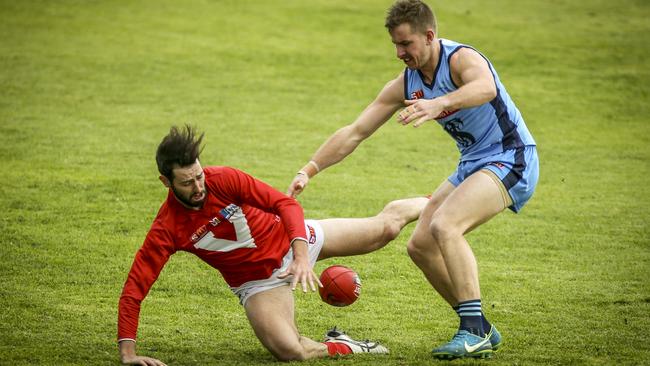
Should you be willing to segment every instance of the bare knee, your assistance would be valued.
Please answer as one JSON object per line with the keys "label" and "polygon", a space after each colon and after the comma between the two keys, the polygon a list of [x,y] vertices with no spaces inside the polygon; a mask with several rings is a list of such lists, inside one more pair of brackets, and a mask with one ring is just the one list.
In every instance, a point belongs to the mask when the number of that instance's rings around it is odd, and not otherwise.
{"label": "bare knee", "polygon": [[301,361],[306,360],[304,353],[295,353],[293,354],[287,354],[280,356],[276,355],[277,359],[280,361],[284,362],[297,361]]}
{"label": "bare knee", "polygon": [[415,202],[416,198],[412,199],[407,199],[391,201],[386,205],[378,216],[383,218],[385,225],[385,235],[388,241],[393,240],[397,237],[404,226],[410,222],[416,220],[427,201],[425,198],[420,198],[421,202]]}
{"label": "bare knee", "polygon": [[297,361],[304,360],[308,358],[307,352],[303,346],[300,336],[296,334],[296,339],[292,336],[279,336],[272,333],[268,333],[263,337],[259,338],[262,343],[270,352],[276,358],[280,361]]}
{"label": "bare knee", "polygon": [[273,352],[277,359],[284,362],[293,361],[299,361],[328,356],[327,347],[323,343],[317,342],[306,337],[300,335],[298,345],[284,345],[288,347],[284,350],[279,352]]}
{"label": "bare knee", "polygon": [[396,239],[400,233],[402,228],[400,224],[394,220],[387,220],[384,224],[383,240],[387,243],[391,241]]}
{"label": "bare knee", "polygon": [[[409,256],[416,264],[428,260],[430,255],[431,249],[421,241],[415,238],[411,238],[407,245],[407,252]],[[433,243],[427,243],[430,245]],[[437,245],[434,242],[433,245]]]}
{"label": "bare knee", "polygon": [[380,239],[378,243],[378,247],[380,248],[386,245],[390,242],[396,239],[400,233],[402,226],[398,219],[394,216],[383,212],[376,217],[381,221],[383,226],[381,235]]}
{"label": "bare knee", "polygon": [[293,361],[301,361],[307,359],[307,355],[301,346],[298,347],[282,347],[282,349],[278,348],[274,349],[275,350],[270,350],[273,355],[280,361],[286,362]]}
{"label": "bare knee", "polygon": [[412,239],[408,242],[407,247],[407,252],[409,256],[413,261],[417,263],[420,258],[422,257],[422,253],[419,247],[415,244],[413,239]]}
{"label": "bare knee", "polygon": [[460,231],[451,223],[442,216],[434,215],[429,225],[429,230],[435,241],[440,245],[445,245],[452,238],[458,235],[461,235]]}
{"label": "bare knee", "polygon": [[380,214],[391,216],[397,216],[399,215],[400,207],[402,200],[394,200],[396,201],[392,201],[385,205]]}

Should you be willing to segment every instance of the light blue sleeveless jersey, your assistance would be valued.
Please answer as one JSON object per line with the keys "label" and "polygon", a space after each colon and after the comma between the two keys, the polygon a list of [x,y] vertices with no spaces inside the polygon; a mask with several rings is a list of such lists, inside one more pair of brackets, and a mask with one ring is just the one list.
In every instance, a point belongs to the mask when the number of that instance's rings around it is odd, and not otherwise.
{"label": "light blue sleeveless jersey", "polygon": [[[497,96],[489,102],[479,106],[455,111],[448,111],[442,114],[436,120],[456,141],[461,154],[460,161],[473,160],[500,153],[506,150],[527,146],[534,146],[535,142],[524,122],[520,112],[516,107],[501,82],[492,64],[483,56],[489,66],[495,80],[497,91]],[[449,60],[454,53],[463,47],[474,48],[445,39],[439,39],[441,52],[432,85],[425,84],[420,71],[406,68],[404,75],[405,91],[405,99],[432,99],[449,93],[458,89],[452,80],[450,72]]]}

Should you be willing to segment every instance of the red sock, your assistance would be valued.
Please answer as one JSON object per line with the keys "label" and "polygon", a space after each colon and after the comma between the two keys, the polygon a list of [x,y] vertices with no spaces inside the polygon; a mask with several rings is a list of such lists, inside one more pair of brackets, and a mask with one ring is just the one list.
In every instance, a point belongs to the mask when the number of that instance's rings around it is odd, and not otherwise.
{"label": "red sock", "polygon": [[353,353],[350,347],[342,343],[327,342],[323,342],[327,347],[328,348],[328,352],[330,356],[341,355],[345,355]]}

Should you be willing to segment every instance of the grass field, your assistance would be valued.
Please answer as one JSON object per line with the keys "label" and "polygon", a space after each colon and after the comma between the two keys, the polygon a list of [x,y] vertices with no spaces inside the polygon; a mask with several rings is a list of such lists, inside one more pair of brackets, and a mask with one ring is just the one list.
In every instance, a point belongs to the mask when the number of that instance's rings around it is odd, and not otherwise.
{"label": "grass field", "polygon": [[[282,190],[325,138],[339,127],[353,120],[388,80],[403,68],[383,27],[383,16],[391,1],[215,1],[0,1],[0,158],[5,171],[0,188],[0,365],[108,365],[120,363],[115,342],[118,298],[133,257],[166,193],[157,178],[154,156],[156,146],[171,124],[193,123],[207,133],[203,165],[234,165]],[[441,36],[474,45],[491,59],[537,140],[542,174],[536,194],[520,215],[504,213],[469,236],[479,264],[485,310],[505,336],[503,349],[486,365],[570,364],[607,365],[650,363],[650,191],[647,181],[650,172],[650,3],[643,0],[471,1],[429,1],[437,13]],[[336,324],[351,334],[380,340],[393,350],[390,356],[310,361],[306,365],[437,365],[430,357],[430,348],[452,336],[458,321],[453,313],[431,289],[404,251],[412,225],[392,244],[373,255],[320,262],[317,272],[333,262],[353,266],[365,283],[361,299],[349,308],[332,308],[313,295],[297,295],[297,321],[304,335],[320,340],[326,329]],[[140,352],[174,365],[250,365],[276,362],[255,338],[239,305],[217,272],[189,254],[174,255],[143,305],[138,345]],[[345,161],[318,176],[300,198],[308,218],[371,216],[392,199],[429,193],[454,169],[458,155],[452,140],[433,122],[418,130],[389,122]]]}

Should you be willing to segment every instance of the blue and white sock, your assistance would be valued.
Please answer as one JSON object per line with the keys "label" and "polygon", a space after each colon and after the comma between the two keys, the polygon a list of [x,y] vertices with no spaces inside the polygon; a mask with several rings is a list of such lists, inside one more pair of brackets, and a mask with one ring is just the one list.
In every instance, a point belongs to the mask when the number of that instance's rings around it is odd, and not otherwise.
{"label": "blue and white sock", "polygon": [[[486,318],[484,314],[484,312],[482,316],[483,327],[484,333],[488,334],[491,331],[492,325]],[[458,314],[458,311],[459,307],[457,304],[456,306],[452,306],[452,308],[458,315],[460,318],[460,314]]]}
{"label": "blue and white sock", "polygon": [[[487,334],[491,331],[492,327],[492,325],[486,318],[484,314],[482,316],[483,329],[485,334]],[[452,308],[458,315],[460,318],[460,314],[458,314],[458,312],[459,306],[452,306]]]}
{"label": "blue and white sock", "polygon": [[[453,309],[455,309],[460,318],[460,325],[459,329],[464,330],[481,337],[485,337],[485,329],[489,329],[490,325],[485,318],[482,311],[480,299],[461,302]],[[489,327],[484,327],[486,323]]]}

